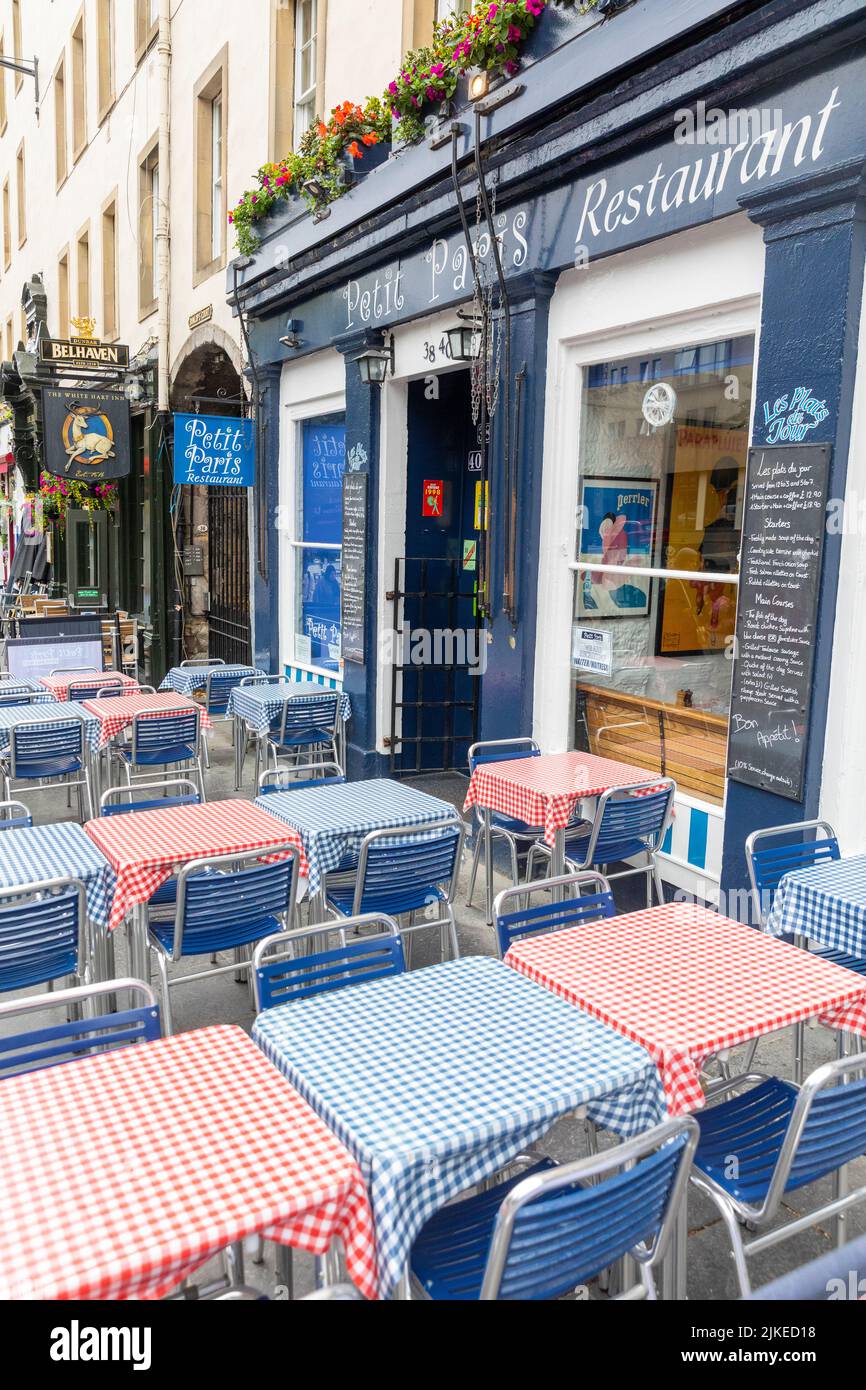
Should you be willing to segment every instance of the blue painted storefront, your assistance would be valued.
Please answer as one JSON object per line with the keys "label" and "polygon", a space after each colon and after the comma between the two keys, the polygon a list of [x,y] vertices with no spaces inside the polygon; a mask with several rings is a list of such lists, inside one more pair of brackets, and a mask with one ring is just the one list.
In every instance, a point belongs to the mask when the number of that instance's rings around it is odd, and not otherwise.
{"label": "blue painted storefront", "polygon": [[[863,180],[866,146],[861,97],[866,85],[866,0],[829,0],[820,7],[794,0],[731,4],[640,0],[604,24],[550,10],[536,32],[520,95],[481,121],[488,172],[496,177],[502,251],[511,307],[511,364],[527,369],[519,459],[518,622],[513,626],[497,597],[481,704],[481,737],[501,737],[531,729],[536,633],[546,616],[536,611],[549,307],[560,273],[588,255],[593,261],[732,214],[744,214],[764,229],[766,264],[754,399],[760,403],[804,383],[829,409],[808,440],[832,444],[830,496],[844,496],[866,246]],[[266,227],[254,265],[239,276],[253,344],[264,374],[265,504],[269,518],[278,503],[279,379],[285,363],[334,346],[345,358],[346,450],[362,449],[371,477],[366,652],[376,652],[380,391],[361,383],[353,357],[389,329],[469,300],[472,283],[449,174],[450,150],[423,146],[402,152],[357,184],[318,225],[293,205]],[[828,534],[824,551],[804,798],[799,804],[731,782],[726,806],[723,888],[744,883],[743,842],[748,830],[818,813],[841,538]],[[720,146],[677,144],[673,113],[700,100],[715,108],[758,108],[781,114],[775,145],[766,137]],[[345,687],[354,704],[349,756],[353,776],[383,771],[376,747],[376,666],[369,657],[364,665],[345,663]],[[277,666],[277,532],[265,524],[255,592],[255,660],[271,670]],[[457,110],[463,195],[473,206],[475,185],[468,170],[473,113]],[[502,453],[498,421],[490,454],[494,540]],[[279,344],[288,317],[299,321],[302,346],[292,351]],[[494,544],[491,593],[502,593],[503,548]],[[696,815],[688,846],[697,862],[705,829]],[[756,412],[753,443],[767,442],[766,425]]]}

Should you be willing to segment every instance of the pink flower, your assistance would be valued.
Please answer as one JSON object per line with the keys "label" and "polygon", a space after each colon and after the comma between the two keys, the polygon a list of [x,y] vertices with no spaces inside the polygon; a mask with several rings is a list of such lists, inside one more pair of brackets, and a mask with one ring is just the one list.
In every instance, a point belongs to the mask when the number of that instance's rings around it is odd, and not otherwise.
{"label": "pink flower", "polygon": [[522,32],[515,24],[510,24],[507,33],[507,41],[510,43],[519,43],[522,38]]}
{"label": "pink flower", "polygon": [[499,8],[498,4],[492,4],[489,8],[487,14],[487,22],[492,22],[498,12]]}
{"label": "pink flower", "polygon": [[526,0],[525,6],[527,13],[535,17],[540,16],[545,6],[545,0]]}

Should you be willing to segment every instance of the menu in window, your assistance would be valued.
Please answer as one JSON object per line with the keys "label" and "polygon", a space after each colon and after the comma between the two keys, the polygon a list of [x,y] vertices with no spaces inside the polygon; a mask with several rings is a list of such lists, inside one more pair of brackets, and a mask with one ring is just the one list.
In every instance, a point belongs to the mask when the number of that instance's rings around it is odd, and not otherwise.
{"label": "menu in window", "polygon": [[830,445],[809,444],[751,448],[749,452],[728,752],[728,777],[798,801],[802,795],[830,458]]}
{"label": "menu in window", "polygon": [[367,544],[367,474],[362,472],[345,472],[343,479],[343,533],[341,607],[342,659],[363,664],[365,660],[365,623]]}

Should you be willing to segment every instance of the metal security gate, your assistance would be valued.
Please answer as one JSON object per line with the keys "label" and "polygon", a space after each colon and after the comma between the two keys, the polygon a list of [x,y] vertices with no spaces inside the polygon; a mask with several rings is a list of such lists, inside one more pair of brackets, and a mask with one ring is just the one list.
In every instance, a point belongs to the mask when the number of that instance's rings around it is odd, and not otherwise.
{"label": "metal security gate", "polygon": [[485,635],[478,625],[476,613],[475,572],[464,568],[458,558],[404,557],[395,561],[394,588],[385,596],[391,600],[392,653],[390,736],[388,740],[391,776],[409,775],[453,769],[466,770],[468,749],[477,736]]}
{"label": "metal security gate", "polygon": [[248,532],[247,527],[247,490],[243,488],[210,487],[208,491],[209,567],[210,608],[209,613],[209,655],[233,663],[249,663],[251,659],[251,635]]}

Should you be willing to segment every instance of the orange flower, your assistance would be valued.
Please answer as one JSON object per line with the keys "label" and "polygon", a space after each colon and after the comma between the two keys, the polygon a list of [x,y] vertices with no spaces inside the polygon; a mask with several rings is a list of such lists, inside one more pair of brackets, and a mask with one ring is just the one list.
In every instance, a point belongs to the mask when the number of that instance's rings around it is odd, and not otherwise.
{"label": "orange flower", "polygon": [[339,127],[345,124],[345,116],[340,108],[337,108],[334,113],[334,120]]}
{"label": "orange flower", "polygon": [[317,122],[316,130],[320,137],[325,137],[327,133],[327,128],[321,120]]}
{"label": "orange flower", "polygon": [[354,140],[349,144],[348,149],[349,153],[355,158],[362,158],[363,153],[358,144],[357,140]]}
{"label": "orange flower", "polygon": [[379,139],[378,135],[374,132],[368,132],[362,136],[363,143],[367,146],[375,145]]}

